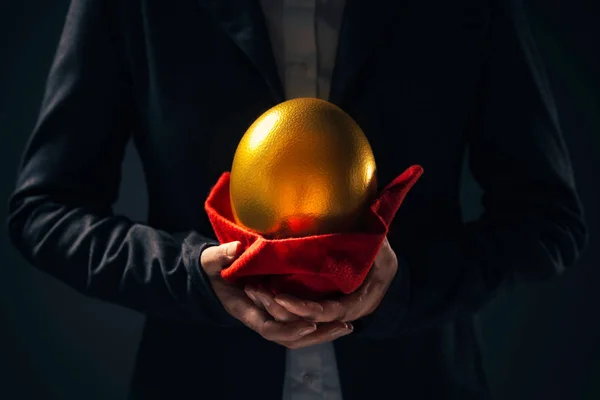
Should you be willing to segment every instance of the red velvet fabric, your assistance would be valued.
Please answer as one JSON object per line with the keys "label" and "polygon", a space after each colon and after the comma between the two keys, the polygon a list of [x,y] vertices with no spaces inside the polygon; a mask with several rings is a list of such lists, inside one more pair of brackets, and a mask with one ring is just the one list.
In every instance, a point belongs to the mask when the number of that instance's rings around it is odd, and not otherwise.
{"label": "red velvet fabric", "polygon": [[397,177],[381,191],[365,215],[361,232],[330,234],[281,239],[267,239],[236,224],[233,219],[230,201],[229,186],[230,173],[225,171],[212,189],[205,203],[205,208],[218,240],[222,243],[240,240],[244,251],[238,259],[222,271],[222,277],[229,282],[237,284],[251,284],[263,287],[275,293],[289,293],[312,301],[335,295],[352,293],[362,284],[388,231],[388,228],[407,193],[424,171],[419,165],[413,165]]}

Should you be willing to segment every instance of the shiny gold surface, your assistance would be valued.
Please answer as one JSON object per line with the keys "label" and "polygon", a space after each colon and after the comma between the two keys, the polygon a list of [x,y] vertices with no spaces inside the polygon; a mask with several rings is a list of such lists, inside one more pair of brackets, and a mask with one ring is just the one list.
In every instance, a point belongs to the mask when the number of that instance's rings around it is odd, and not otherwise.
{"label": "shiny gold surface", "polygon": [[299,98],[280,103],[263,114],[248,129],[238,145],[233,162],[230,180],[230,191],[232,210],[236,223],[269,237],[286,237],[339,232],[350,228],[376,191],[376,165],[369,142],[360,128],[352,118],[338,107],[328,102],[313,98]]}

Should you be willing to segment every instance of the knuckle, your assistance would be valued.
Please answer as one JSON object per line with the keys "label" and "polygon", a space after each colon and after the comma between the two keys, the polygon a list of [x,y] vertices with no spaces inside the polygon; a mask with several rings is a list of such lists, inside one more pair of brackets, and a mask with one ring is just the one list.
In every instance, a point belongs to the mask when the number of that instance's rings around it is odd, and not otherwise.
{"label": "knuckle", "polygon": [[254,327],[254,329],[262,330],[262,326],[258,326],[256,325],[256,321],[259,316],[259,311],[253,308],[247,308],[242,314],[243,322],[247,325],[253,327]]}
{"label": "knuckle", "polygon": [[215,257],[215,261],[221,266],[221,265],[225,264],[225,263],[227,259],[226,250],[224,247],[220,246],[219,245],[218,251]]}
{"label": "knuckle", "polygon": [[285,322],[290,323],[288,322],[293,322],[294,320],[293,316],[281,313],[271,313],[271,314],[275,319],[276,320],[281,322]]}
{"label": "knuckle", "polygon": [[236,298],[226,294],[223,296],[222,303],[223,306],[228,313],[242,320],[245,322],[244,318],[246,314],[250,309],[248,305]]}
{"label": "knuckle", "polygon": [[274,326],[275,328],[275,323],[272,321],[266,321],[263,323],[259,325],[261,326],[258,326],[257,331],[263,338],[268,340],[273,341],[278,338],[277,337],[273,331]]}

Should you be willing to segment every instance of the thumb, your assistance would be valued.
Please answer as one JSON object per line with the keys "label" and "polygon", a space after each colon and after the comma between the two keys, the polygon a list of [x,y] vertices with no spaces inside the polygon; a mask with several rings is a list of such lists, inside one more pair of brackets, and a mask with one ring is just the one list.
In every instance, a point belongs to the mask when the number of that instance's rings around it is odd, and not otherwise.
{"label": "thumb", "polygon": [[221,268],[231,263],[237,256],[241,244],[238,240],[233,242],[225,243],[218,246],[212,246],[206,249],[202,252],[201,261],[202,266],[207,267],[219,267]]}

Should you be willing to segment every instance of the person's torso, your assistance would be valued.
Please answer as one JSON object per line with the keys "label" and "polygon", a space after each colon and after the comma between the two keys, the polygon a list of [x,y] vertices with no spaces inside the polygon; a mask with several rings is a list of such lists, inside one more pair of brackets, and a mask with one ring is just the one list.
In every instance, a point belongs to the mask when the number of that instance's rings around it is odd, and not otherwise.
{"label": "person's torso", "polygon": [[[212,231],[203,207],[208,192],[222,173],[229,170],[237,144],[248,127],[262,113],[285,98],[258,0],[183,0],[175,2],[127,2],[122,16],[126,61],[132,75],[139,114],[134,140],[144,167],[149,195],[149,224],[171,232],[194,229],[209,237]],[[469,131],[476,112],[487,14],[485,2],[464,0],[457,3],[437,2],[364,2],[356,0],[347,2],[332,80],[330,100],[350,114],[367,134],[377,162],[377,181],[383,186],[411,165],[420,164],[426,172],[404,202],[390,231],[390,238],[410,248],[411,241],[422,241],[462,224],[459,203],[460,181]],[[255,387],[261,399],[280,399],[283,380],[284,349],[243,332],[180,325],[149,319],[140,350],[135,381],[148,383],[146,399],[163,390],[197,389],[199,398],[235,398],[236,393],[250,395]],[[426,396],[439,390],[447,398],[476,399],[483,385],[471,319],[419,334],[377,343],[350,337],[335,342],[345,400],[391,397],[407,398],[414,390]]]}
{"label": "person's torso", "polygon": [[[268,30],[273,54],[286,100],[303,97],[309,97],[329,100],[332,74],[335,64],[335,59],[345,0],[261,0],[260,4]],[[342,396],[333,342],[326,342],[299,349],[287,349],[286,357],[284,385],[282,400],[342,400]]]}

